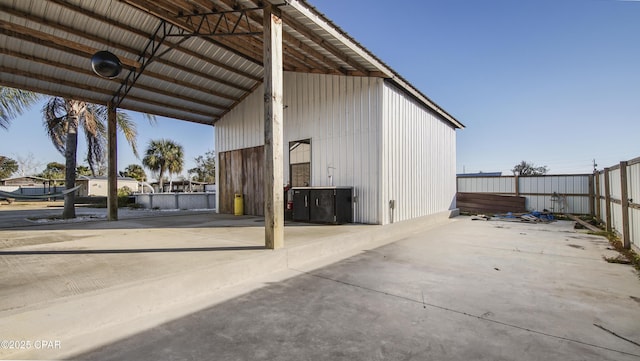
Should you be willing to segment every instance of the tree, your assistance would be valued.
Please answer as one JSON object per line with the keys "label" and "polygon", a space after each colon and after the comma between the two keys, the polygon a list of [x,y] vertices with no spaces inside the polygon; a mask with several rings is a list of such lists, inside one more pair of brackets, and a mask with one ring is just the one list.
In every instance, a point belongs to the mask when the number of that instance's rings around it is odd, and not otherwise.
{"label": "tree", "polygon": [[36,160],[32,152],[30,152],[25,156],[19,156],[21,155],[16,156],[16,160],[18,164],[19,169],[18,170],[18,174],[23,177],[25,176],[32,175],[36,173],[38,168],[42,166],[42,163]]}
{"label": "tree", "polygon": [[[108,113],[107,107],[59,97],[51,97],[43,107],[44,123],[46,130],[56,149],[65,156],[66,171],[65,176],[65,183],[67,190],[75,187],[77,156],[78,131],[83,130],[87,144],[87,161],[92,174],[96,175],[96,165],[101,163],[104,159],[104,153],[106,142],[106,125]],[[136,132],[135,125],[127,113],[117,112],[116,118],[119,130],[123,133],[128,142],[131,146],[135,155],[137,156],[137,149],[135,144]],[[72,192],[65,195],[63,218],[75,218],[75,194]]]}
{"label": "tree", "polygon": [[137,164],[131,164],[126,167],[124,171],[119,172],[120,176],[133,178],[140,182],[145,182],[147,178],[146,174],[142,166],[141,166]]}
{"label": "tree", "polygon": [[18,170],[18,163],[14,160],[10,158],[0,155],[0,179],[8,178]]}
{"label": "tree", "polygon": [[11,120],[22,113],[41,98],[40,94],[28,91],[5,87],[0,87],[0,128],[7,129]]}
{"label": "tree", "polygon": [[51,162],[46,165],[46,168],[37,176],[51,180],[60,180],[65,178],[66,168],[64,164],[56,162]]}
{"label": "tree", "polygon": [[89,167],[82,165],[80,165],[76,167],[76,176],[90,176],[92,175],[91,171]]}
{"label": "tree", "polygon": [[[104,164],[104,150],[106,143],[106,126],[108,114],[107,107],[59,97],[51,97],[43,108],[44,124],[47,132],[57,150],[65,156],[66,171],[65,178],[65,183],[67,190],[75,187],[75,173],[77,161],[77,138],[79,130],[83,130],[87,140],[87,161],[93,175],[97,174],[95,164]],[[6,128],[10,120],[32,104],[41,96],[38,94],[10,88],[0,87],[0,126]],[[127,113],[117,112],[116,116],[117,128],[121,131],[132,148],[134,155],[138,157],[135,139],[137,135],[135,125]],[[75,218],[75,209],[74,204],[75,198],[74,191],[65,195],[63,218]],[[155,122],[155,116],[144,114],[151,123]]]}
{"label": "tree", "polygon": [[162,191],[163,188],[163,177],[165,172],[172,174],[179,173],[182,171],[184,154],[182,146],[170,140],[164,139],[158,140],[151,140],[142,161],[143,165],[153,172],[158,172],[159,187]]}
{"label": "tree", "polygon": [[527,162],[523,161],[513,167],[512,171],[514,175],[523,176],[542,175],[547,174],[549,170],[547,166],[543,166],[537,167],[532,163]]}
{"label": "tree", "polygon": [[214,151],[211,150],[206,152],[204,156],[201,155],[195,158],[194,159],[196,163],[196,167],[189,170],[188,172],[195,175],[192,180],[199,182],[215,183],[215,164],[216,159]]}

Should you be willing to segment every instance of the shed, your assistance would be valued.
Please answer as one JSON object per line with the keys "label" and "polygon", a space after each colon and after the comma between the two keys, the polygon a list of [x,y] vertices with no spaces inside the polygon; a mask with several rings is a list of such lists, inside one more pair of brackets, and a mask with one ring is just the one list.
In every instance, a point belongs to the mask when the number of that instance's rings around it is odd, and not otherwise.
{"label": "shed", "polygon": [[[283,183],[298,186],[307,185],[312,187],[345,186],[354,188],[354,223],[386,224],[455,209],[456,185],[456,129],[461,125],[440,114],[426,102],[415,97],[408,88],[390,79],[371,77],[284,72],[284,116]],[[263,91],[261,86],[216,123],[215,142],[217,150],[218,211],[232,214],[234,193],[243,193],[245,202],[244,209],[247,214],[263,215],[262,177],[263,151],[262,124],[263,116]]]}
{"label": "shed", "polygon": [[18,176],[20,177],[7,178],[0,180],[0,185],[5,186],[41,186],[46,185],[52,182],[56,182],[58,181],[53,181],[46,178],[39,177],[35,176]]}
{"label": "shed", "polygon": [[[86,176],[79,176],[76,181],[76,185],[81,187],[78,191],[78,196],[99,196],[104,197],[108,195],[108,178],[105,176],[98,176],[94,177]],[[135,192],[139,192],[139,182],[135,179],[128,177],[118,177],[117,182],[117,190],[126,187]]]}

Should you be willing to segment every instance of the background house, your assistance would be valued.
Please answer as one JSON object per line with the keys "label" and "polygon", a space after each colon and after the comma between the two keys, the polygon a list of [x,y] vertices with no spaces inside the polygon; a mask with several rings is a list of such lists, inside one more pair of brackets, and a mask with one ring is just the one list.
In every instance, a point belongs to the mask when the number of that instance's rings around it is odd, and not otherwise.
{"label": "background house", "polygon": [[47,185],[52,182],[58,182],[56,181],[51,181],[45,178],[34,176],[22,176],[18,177],[8,178],[0,180],[0,186],[40,186]]}
{"label": "background house", "polygon": [[[76,185],[81,187],[79,188],[77,195],[82,196],[100,196],[107,197],[108,181],[107,177],[95,177],[81,176],[76,179]],[[120,189],[127,186],[132,192],[139,192],[139,184],[137,180],[129,177],[118,177],[117,182],[117,188]]]}

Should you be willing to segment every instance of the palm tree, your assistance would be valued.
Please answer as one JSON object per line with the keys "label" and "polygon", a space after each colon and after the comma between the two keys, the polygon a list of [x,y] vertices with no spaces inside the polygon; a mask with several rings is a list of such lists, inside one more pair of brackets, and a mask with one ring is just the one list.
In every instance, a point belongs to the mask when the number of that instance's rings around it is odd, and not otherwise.
{"label": "palm tree", "polygon": [[145,182],[146,180],[146,174],[144,171],[143,167],[137,164],[129,164],[124,170],[124,171],[119,172],[120,176],[133,178],[140,182]]}
{"label": "palm tree", "polygon": [[0,128],[7,129],[11,120],[22,113],[25,110],[35,103],[41,98],[40,94],[28,91],[0,86]]}
{"label": "palm tree", "polygon": [[[47,133],[56,149],[65,156],[66,169],[65,176],[65,183],[67,190],[75,187],[77,155],[78,130],[83,130],[88,148],[87,161],[93,175],[95,175],[95,167],[104,157],[106,141],[106,124],[108,112],[108,107],[88,103],[81,101],[52,96],[43,107],[44,123]],[[137,134],[135,126],[128,114],[118,112],[116,117],[118,126],[131,146],[135,155],[138,156],[135,140]],[[75,218],[75,194],[72,192],[65,195],[63,218]]]}
{"label": "palm tree", "polygon": [[[104,159],[104,151],[106,143],[106,122],[108,114],[107,107],[70,99],[51,97],[43,107],[44,123],[47,132],[57,150],[65,156],[66,170],[65,176],[66,188],[69,189],[75,187],[75,176],[77,152],[77,134],[79,129],[83,129],[87,140],[88,152],[87,159],[92,175],[96,175],[96,164],[100,164]],[[40,99],[42,95],[28,91],[0,86],[0,127],[7,129],[10,121]],[[139,157],[135,141],[137,134],[135,126],[128,114],[118,112],[116,117],[118,129],[123,133],[135,156]],[[65,199],[63,218],[75,218],[74,200],[75,196],[71,192]],[[155,123],[155,116],[147,114],[143,114],[151,123]]]}
{"label": "palm tree", "polygon": [[159,186],[161,191],[163,188],[163,174],[168,171],[170,175],[173,173],[178,173],[182,172],[184,161],[184,154],[182,146],[170,140],[164,139],[158,140],[151,140],[145,154],[146,154],[142,161],[145,166],[154,172],[158,172]]}

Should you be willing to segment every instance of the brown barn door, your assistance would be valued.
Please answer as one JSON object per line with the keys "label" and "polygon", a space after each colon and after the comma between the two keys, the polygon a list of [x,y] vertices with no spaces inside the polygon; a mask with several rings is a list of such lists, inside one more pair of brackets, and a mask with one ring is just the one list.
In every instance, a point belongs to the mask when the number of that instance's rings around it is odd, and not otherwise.
{"label": "brown barn door", "polygon": [[219,213],[234,214],[234,197],[235,193],[242,193],[244,200],[244,214],[261,216],[264,215],[264,181],[263,167],[264,159],[264,146],[249,148],[224,152],[220,153],[219,206]]}

